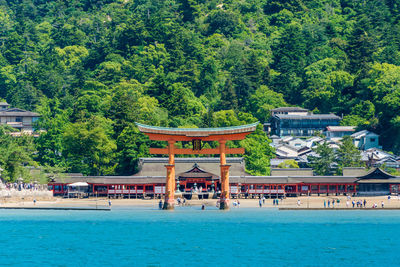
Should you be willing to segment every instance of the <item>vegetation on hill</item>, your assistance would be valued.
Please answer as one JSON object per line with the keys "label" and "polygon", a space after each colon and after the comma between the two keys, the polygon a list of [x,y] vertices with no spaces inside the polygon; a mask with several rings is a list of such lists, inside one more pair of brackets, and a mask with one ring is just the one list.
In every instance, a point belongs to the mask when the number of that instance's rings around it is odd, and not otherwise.
{"label": "vegetation on hill", "polygon": [[[396,0],[351,1],[302,0],[248,0],[244,1],[220,0],[83,0],[61,1],[28,0],[8,1],[0,0],[0,96],[14,106],[40,112],[43,116],[37,126],[47,131],[34,141],[37,152],[32,155],[40,165],[64,166],[67,170],[87,174],[130,174],[135,171],[138,157],[147,156],[150,143],[134,126],[135,121],[152,125],[198,127],[228,126],[267,120],[269,108],[287,105],[298,105],[321,112],[333,112],[344,115],[343,123],[371,129],[382,135],[383,147],[394,152],[400,152],[400,2]],[[259,130],[244,142],[249,171],[256,174],[265,174],[269,171],[265,166],[272,154],[268,138]]]}

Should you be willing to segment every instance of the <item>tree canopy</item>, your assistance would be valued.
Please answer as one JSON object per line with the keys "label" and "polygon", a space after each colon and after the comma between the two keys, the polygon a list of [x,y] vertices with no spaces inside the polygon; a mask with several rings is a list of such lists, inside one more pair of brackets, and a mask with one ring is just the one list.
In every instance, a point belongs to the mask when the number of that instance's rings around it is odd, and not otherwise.
{"label": "tree canopy", "polygon": [[[269,119],[269,109],[285,105],[296,105],[323,112],[334,112],[345,117],[342,123],[372,130],[381,136],[383,148],[396,153],[400,152],[400,92],[400,24],[398,3],[394,1],[318,1],[314,0],[292,1],[220,1],[176,0],[130,1],[114,0],[92,1],[81,0],[63,1],[0,1],[0,97],[14,106],[40,112],[43,116],[37,124],[47,132],[35,140],[33,157],[40,165],[63,166],[68,170],[92,174],[117,174],[134,172],[137,158],[144,155],[150,141],[140,136],[133,123],[137,121],[153,125],[176,127],[186,125],[201,127],[236,125],[251,116],[263,123]],[[266,169],[255,167],[269,162],[270,150],[263,146],[270,141],[259,133],[245,142],[248,170],[257,173],[267,173]],[[83,139],[86,152],[77,150]]]}

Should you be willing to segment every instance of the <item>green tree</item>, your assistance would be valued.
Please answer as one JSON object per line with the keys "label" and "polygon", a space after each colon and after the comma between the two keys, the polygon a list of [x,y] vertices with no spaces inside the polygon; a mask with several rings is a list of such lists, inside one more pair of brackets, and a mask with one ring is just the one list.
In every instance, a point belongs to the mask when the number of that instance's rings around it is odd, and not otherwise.
{"label": "green tree", "polygon": [[115,161],[115,152],[117,147],[115,141],[111,138],[113,134],[112,122],[110,120],[100,117],[94,116],[86,121],[73,123],[67,126],[64,132],[63,141],[65,146],[63,152],[62,152],[67,164],[68,170],[72,172],[80,172],[87,175],[103,175],[112,174],[117,165]]}
{"label": "green tree", "polygon": [[64,166],[65,162],[62,154],[64,149],[63,136],[64,130],[70,124],[69,120],[72,110],[70,109],[62,109],[60,101],[57,99],[53,99],[42,98],[38,110],[41,116],[37,122],[34,124],[41,133],[37,139],[35,139],[35,144],[38,151],[36,159],[41,165],[58,166]]}
{"label": "green tree", "polygon": [[345,90],[353,86],[354,77],[347,72],[339,68],[340,63],[336,60],[331,58],[327,58],[316,62],[305,68],[305,71],[307,87],[303,89],[302,94],[305,100],[306,106],[313,108],[317,107],[322,113],[330,113],[334,107],[340,107],[342,103],[346,104]]}
{"label": "green tree", "polygon": [[299,168],[299,166],[298,164],[295,160],[291,159],[289,160],[285,160],[279,164],[278,163],[278,168],[284,168],[282,169],[291,168]]}
{"label": "green tree", "polygon": [[149,152],[150,142],[146,136],[140,133],[136,126],[129,124],[121,133],[116,140],[117,148],[118,167],[117,171],[122,174],[131,175],[139,171],[138,166],[138,162],[140,157],[149,157]]}
{"label": "green tree", "polygon": [[274,157],[274,149],[269,145],[271,142],[270,140],[262,129],[262,125],[259,123],[255,132],[251,134],[245,139],[239,142],[245,149],[246,171],[252,175],[270,175],[270,159]]}
{"label": "green tree", "polygon": [[261,85],[256,91],[250,98],[248,102],[249,105],[248,110],[257,117],[260,121],[265,122],[270,118],[270,110],[274,108],[280,107],[287,106],[287,104],[284,99],[282,94],[275,92],[264,85]]}
{"label": "green tree", "polygon": [[313,151],[318,155],[312,155],[308,156],[309,165],[313,168],[314,172],[318,175],[331,175],[334,171],[333,165],[335,162],[335,154],[332,148],[330,148],[328,143],[326,142],[325,142],[321,144],[317,144],[316,148],[313,148]]}
{"label": "green tree", "polygon": [[345,167],[360,167],[362,166],[361,157],[360,151],[355,146],[351,137],[349,136],[344,136],[339,147],[339,148],[336,153],[337,160],[339,167],[341,170]]}
{"label": "green tree", "polygon": [[35,166],[36,164],[32,158],[32,156],[35,152],[33,142],[33,137],[24,135],[18,138],[13,137],[9,134],[14,130],[7,127],[0,126],[0,167],[3,169],[2,174],[2,178],[7,181],[14,182],[17,178],[21,177],[25,180],[29,180],[30,175],[28,170],[25,166]]}

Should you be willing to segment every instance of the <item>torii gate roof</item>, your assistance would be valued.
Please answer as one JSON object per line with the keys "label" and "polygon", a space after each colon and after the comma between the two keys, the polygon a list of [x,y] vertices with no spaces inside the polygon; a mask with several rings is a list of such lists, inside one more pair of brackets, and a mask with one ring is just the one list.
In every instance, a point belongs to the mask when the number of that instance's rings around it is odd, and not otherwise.
{"label": "torii gate roof", "polygon": [[258,122],[250,124],[237,126],[228,127],[212,128],[177,128],[163,127],[153,126],[136,123],[136,124],[140,131],[148,135],[149,135],[150,139],[157,140],[166,140],[164,139],[160,139],[155,137],[165,136],[163,137],[169,136],[177,140],[186,139],[191,140],[197,138],[204,140],[216,140],[219,138],[212,138],[212,136],[219,136],[223,135],[232,137],[226,139],[230,140],[237,140],[241,139],[246,135],[256,130],[256,126],[260,123]]}

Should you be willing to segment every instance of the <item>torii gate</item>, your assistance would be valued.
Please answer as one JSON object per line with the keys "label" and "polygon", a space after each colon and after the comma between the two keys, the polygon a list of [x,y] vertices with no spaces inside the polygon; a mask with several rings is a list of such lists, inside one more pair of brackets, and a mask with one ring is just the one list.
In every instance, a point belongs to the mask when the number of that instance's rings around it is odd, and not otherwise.
{"label": "torii gate", "polygon": [[[231,140],[242,140],[249,134],[254,132],[259,122],[251,124],[238,126],[217,128],[173,128],[152,126],[136,123],[141,132],[149,136],[150,140],[168,141],[168,148],[150,148],[150,154],[169,154],[169,162],[165,166],[167,170],[166,180],[165,199],[163,209],[174,209],[175,179],[175,161],[174,159],[176,154],[220,154],[220,168],[221,172],[220,176],[221,182],[220,209],[229,209],[229,198],[230,194],[229,181],[229,167],[231,166],[226,164],[226,154],[244,154],[244,148],[226,148],[226,141]],[[193,149],[176,148],[174,143],[178,141],[188,141],[193,143]],[[219,147],[202,149],[202,141],[219,141]]]}

